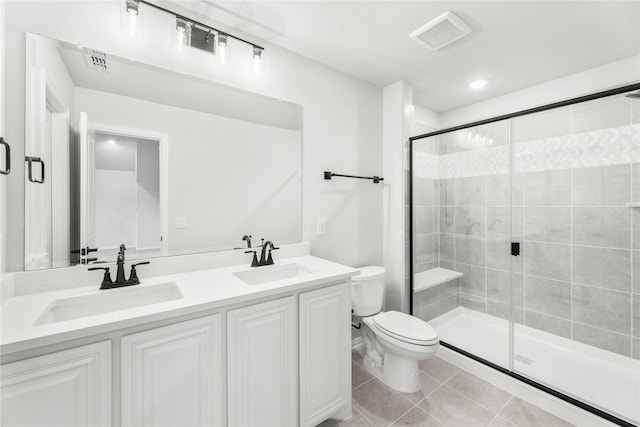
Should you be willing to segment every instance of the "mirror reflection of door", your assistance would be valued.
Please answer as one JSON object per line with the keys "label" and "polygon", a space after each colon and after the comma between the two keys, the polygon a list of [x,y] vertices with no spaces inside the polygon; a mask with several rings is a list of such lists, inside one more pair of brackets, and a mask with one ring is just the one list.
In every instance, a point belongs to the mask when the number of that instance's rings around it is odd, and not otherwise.
{"label": "mirror reflection of door", "polygon": [[69,226],[69,156],[69,108],[66,101],[44,69],[35,67],[29,72],[28,93],[28,114],[26,118],[26,138],[25,153],[27,157],[40,159],[32,164],[32,180],[28,175],[28,167],[25,168],[25,270],[48,268],[68,265],[70,252]]}
{"label": "mirror reflection of door", "polygon": [[129,135],[125,129],[108,130],[109,127],[89,125],[88,130],[86,157],[86,203],[82,213],[85,218],[86,230],[82,240],[87,242],[85,247],[97,248],[97,251],[87,254],[88,262],[114,261],[121,243],[127,246],[127,259],[161,255],[165,244],[162,234],[161,171],[161,139],[143,135],[145,131],[136,131]]}

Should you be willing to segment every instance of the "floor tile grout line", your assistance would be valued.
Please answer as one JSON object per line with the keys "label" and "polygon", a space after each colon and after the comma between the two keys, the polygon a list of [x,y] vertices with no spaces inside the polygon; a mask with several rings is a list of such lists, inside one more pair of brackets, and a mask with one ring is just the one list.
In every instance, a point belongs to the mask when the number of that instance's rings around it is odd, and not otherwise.
{"label": "floor tile grout line", "polygon": [[444,426],[447,424],[433,415],[424,410],[424,409],[419,405],[443,386],[446,384],[442,383],[441,384],[425,396],[425,397],[415,404],[414,408],[417,408],[424,413],[429,416],[433,418]]}
{"label": "floor tile grout line", "polygon": [[[375,379],[376,380],[385,388],[389,390],[394,394],[396,394],[400,396],[405,400],[412,405],[415,403],[405,396],[405,394],[392,388],[388,386],[380,379],[374,376],[369,380],[366,382],[368,383]],[[362,385],[358,387],[358,388],[364,385],[363,383]]]}
{"label": "floor tile grout line", "polygon": [[430,374],[424,370],[419,367],[419,371],[443,383],[445,383],[450,380],[454,376],[463,371],[463,370],[451,364],[440,358],[436,355],[431,359],[429,360],[436,359],[437,359],[448,366],[456,370],[456,372],[450,377],[445,380],[442,380]]}
{"label": "floor tile grout line", "polygon": [[414,404],[413,406],[409,408],[406,412],[403,413],[388,425],[388,427],[390,427],[394,425],[395,423],[401,419],[415,408],[417,405]]}
{"label": "floor tile grout line", "polygon": [[[493,418],[488,424],[488,426],[492,424],[491,423],[499,417],[501,412],[502,412],[515,396],[511,395],[507,401],[497,412]],[[507,421],[511,422],[511,421],[507,419]]]}
{"label": "floor tile grout line", "polygon": [[352,388],[352,392],[358,389],[368,383],[376,377],[372,376],[368,379],[366,381],[354,388]]}
{"label": "floor tile grout line", "polygon": [[[415,404],[415,406],[421,407],[419,405],[425,400],[433,394],[438,390],[445,384],[443,383],[441,383],[433,390],[429,393],[427,394],[421,399],[417,402]],[[425,411],[424,411],[425,413],[427,412]]]}
{"label": "floor tile grout line", "polygon": [[[486,409],[493,413],[494,411],[483,404],[471,396],[468,395],[454,387],[448,384],[450,380],[445,383],[450,389],[455,391],[459,394],[466,397]],[[504,409],[504,407],[514,396],[506,391],[475,376],[466,371],[461,371],[477,379],[486,383],[500,391],[505,393],[509,395],[506,403],[500,410]]]}
{"label": "floor tile grout line", "polygon": [[[373,427],[375,427],[375,424],[368,419],[364,414],[355,407],[354,407],[352,403],[352,410],[356,412],[362,416],[365,420],[366,421]],[[352,417],[353,419],[353,415],[352,413]]]}
{"label": "floor tile grout line", "polygon": [[440,386],[440,384],[443,384],[447,381],[443,381],[426,372],[423,370],[419,369],[419,373],[422,373],[427,376],[431,379],[438,382]]}
{"label": "floor tile grout line", "polygon": [[434,419],[444,426],[446,426],[446,423],[441,420],[432,414],[426,412],[423,408],[418,405],[416,405],[417,408],[430,417]]}
{"label": "floor tile grout line", "polygon": [[479,402],[463,393],[450,386],[446,385],[448,384],[442,384],[456,393],[468,399],[474,403],[475,403],[484,409],[488,411],[493,414],[495,412]]}

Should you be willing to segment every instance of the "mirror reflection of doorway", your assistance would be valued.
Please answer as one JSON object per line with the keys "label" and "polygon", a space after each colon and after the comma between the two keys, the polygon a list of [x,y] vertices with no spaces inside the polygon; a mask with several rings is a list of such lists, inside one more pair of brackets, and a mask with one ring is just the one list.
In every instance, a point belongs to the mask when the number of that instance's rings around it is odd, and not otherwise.
{"label": "mirror reflection of doorway", "polygon": [[69,185],[69,109],[65,100],[44,70],[38,69],[30,73],[29,90],[34,95],[29,98],[27,111],[30,113],[27,119],[25,153],[28,157],[40,159],[35,163],[32,180],[28,175],[26,166],[25,170],[25,271],[64,266],[68,265],[70,257],[70,231],[69,216],[70,208],[68,191]]}
{"label": "mirror reflection of doorway", "polygon": [[163,235],[163,224],[166,220],[164,183],[161,177],[163,170],[163,146],[166,141],[162,136],[154,136],[154,132],[134,131],[129,132],[125,129],[112,129],[108,126],[89,125],[88,133],[87,168],[87,202],[85,212],[87,228],[84,238],[87,247],[99,249],[94,253],[88,254],[88,262],[114,261],[120,244],[125,244],[127,248],[127,258],[131,259],[162,255],[166,247],[166,240]]}

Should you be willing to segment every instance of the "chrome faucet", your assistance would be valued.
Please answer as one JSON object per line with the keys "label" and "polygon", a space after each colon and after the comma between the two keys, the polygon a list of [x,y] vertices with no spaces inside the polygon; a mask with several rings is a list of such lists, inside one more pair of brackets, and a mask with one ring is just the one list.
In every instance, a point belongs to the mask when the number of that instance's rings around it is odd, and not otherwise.
{"label": "chrome faucet", "polygon": [[89,268],[88,271],[99,270],[104,270],[104,274],[102,283],[100,289],[108,289],[134,285],[141,283],[137,275],[136,266],[150,264],[150,262],[146,261],[134,264],[131,265],[131,269],[129,279],[125,279],[124,265],[125,261],[125,254],[126,248],[124,244],[121,244],[116,263],[117,265],[116,282],[112,281],[109,267],[97,267]]}
{"label": "chrome faucet", "polygon": [[252,262],[251,267],[256,267],[269,265],[273,265],[274,263],[271,252],[274,250],[280,249],[274,245],[270,240],[265,242],[262,238],[261,253],[260,259],[258,262],[257,255],[257,251],[253,250],[248,250],[244,253],[253,253],[253,258]]}

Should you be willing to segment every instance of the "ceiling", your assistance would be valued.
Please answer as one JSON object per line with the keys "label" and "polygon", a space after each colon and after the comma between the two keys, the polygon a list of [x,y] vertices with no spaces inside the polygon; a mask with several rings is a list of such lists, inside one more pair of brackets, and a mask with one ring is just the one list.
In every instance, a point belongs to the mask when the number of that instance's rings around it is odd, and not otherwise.
{"label": "ceiling", "polygon": [[[84,52],[75,45],[42,37],[57,45],[60,56],[75,86],[144,100],[156,103],[257,123],[294,130],[300,129],[301,110],[299,105],[213,83],[208,81],[157,68],[107,54],[106,61],[108,72],[97,71],[87,65]],[[158,86],[165,89],[158,92]]]}
{"label": "ceiling", "polygon": [[[414,87],[414,102],[437,112],[443,112],[618,60],[640,54],[640,1],[380,1],[205,1],[179,1],[180,5],[243,33],[285,48],[381,87],[403,79]],[[432,51],[419,45],[408,36],[411,32],[447,10],[451,10],[473,28],[470,35],[438,51]],[[467,87],[468,82],[482,77],[491,79],[490,85],[481,90],[472,90]]]}

